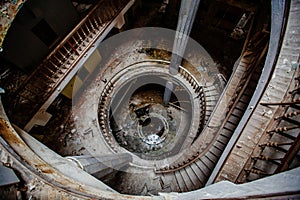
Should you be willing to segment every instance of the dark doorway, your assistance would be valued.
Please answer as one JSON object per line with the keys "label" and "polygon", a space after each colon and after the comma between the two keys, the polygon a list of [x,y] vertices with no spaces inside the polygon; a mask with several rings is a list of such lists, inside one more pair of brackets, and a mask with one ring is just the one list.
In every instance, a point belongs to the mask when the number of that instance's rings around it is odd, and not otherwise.
{"label": "dark doorway", "polygon": [[31,30],[43,43],[49,47],[51,47],[54,43],[57,40],[58,36],[55,32],[50,26],[43,18],[39,23],[34,26]]}

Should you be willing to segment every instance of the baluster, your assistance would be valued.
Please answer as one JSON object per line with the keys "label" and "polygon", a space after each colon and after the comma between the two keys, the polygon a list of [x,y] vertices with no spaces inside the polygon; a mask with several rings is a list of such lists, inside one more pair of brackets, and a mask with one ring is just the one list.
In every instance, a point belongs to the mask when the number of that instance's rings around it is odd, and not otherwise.
{"label": "baluster", "polygon": [[75,47],[78,47],[79,50],[81,50],[79,44],[79,43],[76,39],[74,35],[70,38],[72,38],[75,44]]}
{"label": "baluster", "polygon": [[277,147],[287,145],[291,145],[292,143],[291,142],[287,143],[282,143],[272,142],[268,142],[264,144],[260,144],[259,147]]}
{"label": "baluster", "polygon": [[[58,59],[56,55],[53,55],[54,58],[58,61],[61,66],[65,65],[64,64],[59,58]],[[58,70],[60,70],[60,69],[57,65],[53,66]],[[65,58],[64,57],[66,57],[62,54],[61,53],[60,51],[58,52],[62,55],[65,60],[67,59]]]}
{"label": "baluster", "polygon": [[97,29],[99,29],[100,25],[98,22],[97,18],[99,17],[95,16],[94,15],[93,20],[95,24]]}
{"label": "baluster", "polygon": [[87,29],[88,33],[92,32],[91,31],[89,27],[88,26],[87,22],[84,23],[84,24]]}
{"label": "baluster", "polygon": [[278,158],[272,158],[267,156],[261,155],[255,157],[251,157],[252,159],[257,160],[257,159],[267,161],[277,161],[282,159]]}
{"label": "baluster", "polygon": [[272,102],[268,103],[270,102],[263,103],[265,102],[259,103],[264,106],[280,105],[293,105],[300,104],[300,98],[298,98],[290,102],[273,102],[271,103]]}
{"label": "baluster", "polygon": [[290,112],[283,115],[284,116],[275,117],[275,120],[279,120],[283,118],[288,118],[296,116],[300,114],[300,111],[292,111],[294,112]]}
{"label": "baluster", "polygon": [[[109,20],[108,16],[107,11],[105,8],[101,13],[101,17],[105,22]],[[103,14],[103,15],[102,16],[102,14]]]}
{"label": "baluster", "polygon": [[[84,36],[85,39],[87,36],[87,35],[84,30],[82,26],[80,29]],[[83,41],[84,41],[83,37],[82,40]]]}
{"label": "baluster", "polygon": [[199,85],[195,91],[195,93],[199,93],[201,91],[202,87],[200,86]]}
{"label": "baluster", "polygon": [[53,65],[51,66],[53,66],[58,70],[60,70],[60,68],[51,60],[48,61]]}
{"label": "baluster", "polygon": [[109,19],[111,20],[114,15],[115,12],[113,8],[111,7],[109,7],[108,11]]}
{"label": "baluster", "polygon": [[69,55],[71,55],[71,53],[69,49],[68,49],[64,46],[61,47],[66,51],[66,53]]}
{"label": "baluster", "polygon": [[99,19],[100,26],[103,26],[104,21],[102,17],[102,14],[99,14],[97,17],[98,21]]}
{"label": "baluster", "polygon": [[117,8],[120,6],[114,6],[116,5],[111,2],[113,1],[108,1],[109,4],[108,7],[110,11],[109,13],[111,18],[117,11]]}
{"label": "baluster", "polygon": [[78,51],[77,50],[69,40],[68,39],[67,43],[76,54],[79,55]]}
{"label": "baluster", "polygon": [[289,127],[282,127],[276,128],[272,130],[267,131],[267,133],[274,132],[281,132],[290,130],[300,128],[300,126],[291,126]]}
{"label": "baluster", "polygon": [[53,80],[53,79],[43,72],[41,71],[38,72],[42,74],[41,75],[45,77],[49,80]]}
{"label": "baluster", "polygon": [[52,66],[54,66],[57,70],[56,74],[57,73],[59,74],[63,74],[63,73],[62,69],[66,69],[65,65],[64,67],[64,63],[62,63],[55,55],[53,56],[57,61],[58,59],[58,61],[60,65],[60,67],[58,67],[52,60],[51,62]]}
{"label": "baluster", "polygon": [[87,42],[89,42],[89,37],[91,34],[89,33],[91,33],[90,29],[87,24],[88,23],[84,23],[85,26],[88,32],[88,34],[86,38]]}
{"label": "baluster", "polygon": [[252,173],[260,175],[268,175],[266,172],[258,169],[246,169],[244,170],[248,173]]}
{"label": "baluster", "polygon": [[33,80],[34,81],[40,82],[38,83],[40,84],[44,84],[42,85],[46,87],[49,86],[51,87],[51,86],[55,81],[52,79],[44,79],[43,77],[39,76],[35,76]]}
{"label": "baluster", "polygon": [[76,32],[76,33],[78,36],[81,42],[82,40],[83,42],[83,39],[80,34],[78,29]]}
{"label": "baluster", "polygon": [[84,40],[81,36],[79,31],[79,29],[76,33],[79,38],[80,43],[79,41],[80,46],[80,50],[82,50],[81,46],[82,47],[85,47],[86,46]]}
{"label": "baluster", "polygon": [[48,70],[52,75],[56,73],[56,72],[49,68],[52,66],[46,66],[42,69]]}
{"label": "baluster", "polygon": [[46,66],[42,69],[49,71],[51,73],[51,77],[52,77],[56,78],[54,79],[59,78],[58,74],[55,72],[49,69],[48,66]]}
{"label": "baluster", "polygon": [[[62,52],[58,50],[57,52],[61,55],[65,62],[67,59],[67,58]],[[59,63],[63,65],[63,61],[59,60],[61,59],[55,58],[57,59]]]}
{"label": "baluster", "polygon": [[92,29],[92,32],[95,33],[96,33],[96,29],[93,24],[91,20],[90,21],[90,17],[88,20],[90,25]]}
{"label": "baluster", "polygon": [[[71,56],[69,58],[73,60],[74,60],[74,58],[71,52],[72,51],[69,51],[64,45],[63,47],[68,55]],[[68,60],[69,60],[69,59],[68,58]]]}

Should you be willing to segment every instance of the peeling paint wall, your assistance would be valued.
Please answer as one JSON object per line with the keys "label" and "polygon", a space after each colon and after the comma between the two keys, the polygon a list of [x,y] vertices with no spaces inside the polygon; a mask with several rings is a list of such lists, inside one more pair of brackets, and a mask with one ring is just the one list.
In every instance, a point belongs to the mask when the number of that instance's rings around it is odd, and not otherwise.
{"label": "peeling paint wall", "polygon": [[10,27],[10,26],[21,7],[26,0],[12,0],[10,1],[2,1],[0,4],[0,51],[2,51],[2,45],[7,32]]}

